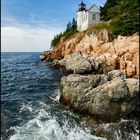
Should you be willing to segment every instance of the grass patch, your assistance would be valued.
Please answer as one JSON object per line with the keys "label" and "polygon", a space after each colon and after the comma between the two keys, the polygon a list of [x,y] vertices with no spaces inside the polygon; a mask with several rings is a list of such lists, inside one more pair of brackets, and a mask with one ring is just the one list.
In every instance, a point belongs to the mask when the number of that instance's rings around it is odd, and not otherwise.
{"label": "grass patch", "polygon": [[87,35],[89,35],[93,33],[97,35],[101,30],[109,30],[107,31],[111,32],[111,27],[110,22],[100,22],[100,23],[93,25],[86,30]]}

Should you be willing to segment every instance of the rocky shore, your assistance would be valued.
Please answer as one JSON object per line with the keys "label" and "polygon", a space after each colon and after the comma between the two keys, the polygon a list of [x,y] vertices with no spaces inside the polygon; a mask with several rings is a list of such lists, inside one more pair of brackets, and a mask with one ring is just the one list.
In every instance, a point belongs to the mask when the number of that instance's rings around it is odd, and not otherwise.
{"label": "rocky shore", "polygon": [[97,33],[82,32],[77,34],[76,34],[71,38],[66,40],[62,36],[60,43],[53,50],[48,53],[44,54],[46,58],[46,61],[54,61],[53,65],[57,66],[61,66],[65,67],[67,71],[71,71],[71,73],[77,73],[81,74],[93,72],[100,73],[106,73],[112,70],[118,69],[127,74],[127,77],[134,77],[138,78],[139,76],[139,35],[135,34],[131,36],[119,36],[116,38],[112,37],[114,36],[106,30],[104,30]]}
{"label": "rocky shore", "polygon": [[[136,34],[128,37],[124,36],[119,36],[116,38],[109,32],[107,30],[103,30],[97,33],[89,32],[88,31],[75,34],[74,36],[69,39],[62,37],[60,43],[53,49],[49,52],[45,54],[45,61],[52,61],[52,66],[59,68],[63,68],[70,74],[61,78],[61,90],[60,103],[68,107],[73,110],[81,113],[86,116],[88,115],[92,118],[92,116],[97,118],[102,121],[107,123],[112,121],[114,124],[108,126],[108,133],[104,125],[100,122],[95,121],[95,119],[83,119],[89,128],[90,126],[98,136],[104,136],[109,139],[116,139],[115,132],[116,132],[115,128],[125,126],[131,125],[136,126],[132,123],[129,123],[126,121],[121,122],[120,120],[128,117],[133,115],[132,120],[136,120],[133,118],[138,118],[139,108],[139,36]],[[125,139],[125,137],[132,138],[129,134],[128,130],[122,131],[120,135],[123,135]],[[100,132],[96,131],[100,126]],[[128,134],[123,134],[125,132]],[[135,125],[138,126],[138,123]],[[137,134],[138,132],[133,133]]]}
{"label": "rocky shore", "polygon": [[139,105],[139,83],[138,79],[130,78],[125,78],[127,77],[123,73],[118,70],[115,70],[110,72],[105,75],[104,74],[100,75],[99,74],[95,75],[86,75],[73,74],[66,76],[63,77],[61,81],[61,95],[60,102],[70,107],[83,112],[89,113],[93,115],[96,115],[102,119],[116,119],[123,116],[135,111],[136,111]]}

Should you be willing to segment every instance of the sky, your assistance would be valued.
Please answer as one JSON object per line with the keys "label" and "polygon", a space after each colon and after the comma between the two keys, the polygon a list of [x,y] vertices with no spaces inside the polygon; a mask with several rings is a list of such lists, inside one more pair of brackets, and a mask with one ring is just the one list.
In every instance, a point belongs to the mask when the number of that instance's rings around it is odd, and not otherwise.
{"label": "sky", "polygon": [[[70,19],[71,21],[73,17],[76,17],[76,12],[78,8],[78,4],[81,3],[81,0],[1,0],[1,51],[4,52],[42,52],[50,49],[50,44],[51,40],[54,36],[55,35],[65,30],[67,24]],[[105,4],[106,0],[83,0],[83,2],[87,5],[87,9],[88,8],[94,4],[98,6],[102,6]]]}

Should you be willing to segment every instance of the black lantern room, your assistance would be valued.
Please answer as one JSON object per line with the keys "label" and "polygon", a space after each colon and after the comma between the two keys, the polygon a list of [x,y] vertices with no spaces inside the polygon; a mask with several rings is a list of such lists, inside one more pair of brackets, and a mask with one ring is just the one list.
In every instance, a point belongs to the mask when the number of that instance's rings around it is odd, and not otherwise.
{"label": "black lantern room", "polygon": [[86,4],[83,3],[83,0],[80,5],[79,3],[79,7],[78,12],[81,11],[87,10],[86,9]]}

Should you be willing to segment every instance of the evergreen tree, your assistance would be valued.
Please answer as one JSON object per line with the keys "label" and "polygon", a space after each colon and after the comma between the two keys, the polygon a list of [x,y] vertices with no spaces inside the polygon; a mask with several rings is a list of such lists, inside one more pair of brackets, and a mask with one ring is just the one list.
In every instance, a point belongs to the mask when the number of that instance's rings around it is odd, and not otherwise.
{"label": "evergreen tree", "polygon": [[70,31],[71,29],[71,22],[69,21],[67,25],[66,31]]}
{"label": "evergreen tree", "polygon": [[77,28],[77,23],[75,19],[76,18],[73,18],[72,23],[72,30],[78,29]]}
{"label": "evergreen tree", "polygon": [[109,20],[114,16],[114,12],[116,15],[117,10],[116,9],[117,4],[119,0],[107,0],[104,6],[105,7],[101,7],[101,19],[105,20]]}
{"label": "evergreen tree", "polygon": [[139,0],[107,0],[107,1],[104,6],[104,7],[99,8],[101,9],[101,19],[105,21],[112,20],[111,25],[112,30],[114,34],[119,35],[129,35],[134,34],[134,33],[139,31]]}
{"label": "evergreen tree", "polygon": [[69,21],[66,27],[66,30],[62,33],[55,35],[51,42],[51,48],[55,47],[60,41],[60,40],[63,35],[66,39],[68,38],[77,32],[77,24],[75,19],[73,17],[72,22]]}

